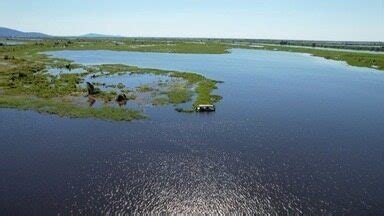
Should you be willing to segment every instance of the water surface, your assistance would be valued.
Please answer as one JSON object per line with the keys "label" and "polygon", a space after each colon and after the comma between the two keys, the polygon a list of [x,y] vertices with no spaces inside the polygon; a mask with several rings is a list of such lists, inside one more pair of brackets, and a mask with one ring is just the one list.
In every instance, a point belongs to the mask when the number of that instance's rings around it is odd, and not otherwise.
{"label": "water surface", "polygon": [[178,54],[101,51],[63,51],[49,53],[56,57],[69,59],[82,64],[120,63],[144,67],[199,72],[210,78],[224,81],[216,92],[224,97],[217,107],[217,112],[209,114],[182,114],[175,112],[172,107],[143,108],[150,120],[127,123],[102,121],[91,119],[71,119],[25,111],[0,109],[0,132],[2,141],[0,145],[1,180],[0,189],[0,208],[6,213],[85,213],[89,214],[102,213],[228,213],[237,212],[267,214],[302,214],[382,214],[384,210],[384,137],[384,74],[376,70],[348,66],[344,63],[326,60],[304,54],[234,49],[231,54],[215,55]]}
{"label": "water surface", "polygon": [[69,69],[65,68],[48,68],[47,73],[51,74],[49,75],[57,76],[63,74],[79,74],[87,72],[87,71],[82,68]]}

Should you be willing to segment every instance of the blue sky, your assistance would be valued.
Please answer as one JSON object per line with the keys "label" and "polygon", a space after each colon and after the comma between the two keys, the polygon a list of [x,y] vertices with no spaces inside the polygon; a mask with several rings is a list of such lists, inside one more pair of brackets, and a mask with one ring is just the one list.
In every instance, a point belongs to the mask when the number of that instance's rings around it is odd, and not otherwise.
{"label": "blue sky", "polygon": [[0,5],[0,25],[25,31],[38,31],[54,35],[77,35],[92,32],[107,34],[130,36],[197,37],[265,38],[270,39],[308,39],[331,40],[355,40],[384,41],[384,0],[219,0],[124,0],[49,0],[1,0]]}

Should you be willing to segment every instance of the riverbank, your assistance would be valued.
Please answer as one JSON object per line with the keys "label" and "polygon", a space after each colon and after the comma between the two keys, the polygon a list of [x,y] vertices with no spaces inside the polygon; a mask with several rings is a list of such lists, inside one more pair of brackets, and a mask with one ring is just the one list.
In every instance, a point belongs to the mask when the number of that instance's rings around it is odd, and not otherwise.
{"label": "riverbank", "polygon": [[236,46],[239,48],[253,49],[277,51],[281,51],[301,53],[306,53],[310,54],[314,56],[321,57],[332,60],[340,61],[344,61],[351,66],[364,67],[372,68],[380,70],[384,70],[384,54],[380,53],[375,54],[373,53],[356,52],[356,51],[339,50],[333,49],[334,50],[318,49],[311,48],[305,47],[293,46],[271,45],[267,44],[263,44],[259,46],[254,46],[244,45]]}

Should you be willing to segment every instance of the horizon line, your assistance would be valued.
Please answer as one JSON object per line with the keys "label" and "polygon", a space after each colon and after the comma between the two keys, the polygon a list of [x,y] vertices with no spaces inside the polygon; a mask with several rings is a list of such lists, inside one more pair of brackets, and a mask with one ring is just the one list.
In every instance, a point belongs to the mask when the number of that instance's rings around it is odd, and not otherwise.
{"label": "horizon line", "polygon": [[[63,38],[81,38],[83,37],[91,39],[104,38],[147,38],[180,39],[204,39],[227,40],[259,40],[282,41],[300,41],[323,42],[363,42],[380,43],[384,43],[384,41],[376,40],[342,40],[310,39],[303,39],[281,38],[262,38],[240,37],[211,37],[189,36],[136,36],[118,35],[102,33],[90,32],[77,35],[58,35],[50,34],[39,31],[25,31],[6,26],[0,26],[1,27],[26,33],[40,33],[46,35],[50,37]],[[98,37],[84,37],[90,34],[101,35]],[[12,38],[26,38],[24,37],[9,37]],[[37,38],[43,38],[42,36]]]}

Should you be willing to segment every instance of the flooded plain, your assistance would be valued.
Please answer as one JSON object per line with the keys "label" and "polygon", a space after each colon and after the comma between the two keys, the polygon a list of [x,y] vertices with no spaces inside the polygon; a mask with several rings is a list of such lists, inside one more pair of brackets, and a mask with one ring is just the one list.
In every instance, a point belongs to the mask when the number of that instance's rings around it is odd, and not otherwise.
{"label": "flooded plain", "polygon": [[[225,81],[216,90],[223,98],[217,105],[217,112],[207,114],[176,113],[172,106],[142,107],[144,113],[151,117],[147,120],[130,122],[116,122],[91,119],[71,119],[28,111],[0,109],[0,181],[0,207],[3,213],[38,214],[65,214],[172,213],[324,214],[358,214],[369,213],[378,215],[384,212],[384,111],[384,73],[371,69],[352,67],[343,63],[295,53],[233,49],[230,54],[213,55],[150,53],[106,51],[62,51],[48,53],[57,58],[65,58],[84,65],[103,64],[125,64],[151,68],[197,72],[209,78]],[[141,84],[142,80],[120,77],[113,77],[128,86]]]}

